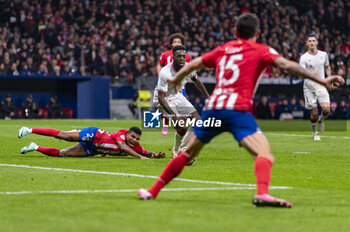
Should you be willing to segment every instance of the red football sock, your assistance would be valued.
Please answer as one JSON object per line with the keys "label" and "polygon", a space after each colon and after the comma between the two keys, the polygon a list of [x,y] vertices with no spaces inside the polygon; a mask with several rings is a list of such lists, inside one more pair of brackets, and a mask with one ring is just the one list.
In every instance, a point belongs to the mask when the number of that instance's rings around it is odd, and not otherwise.
{"label": "red football sock", "polygon": [[188,158],[182,153],[170,161],[157,180],[153,185],[148,191],[151,193],[154,198],[158,195],[159,191],[169,182],[174,178],[179,175],[188,162]]}
{"label": "red football sock", "polygon": [[49,128],[32,128],[32,133],[48,136],[50,136],[57,137],[57,136],[60,132],[61,131]]}
{"label": "red football sock", "polygon": [[269,194],[268,186],[269,187],[271,173],[272,163],[271,161],[264,157],[257,157],[255,161],[255,173],[257,181],[257,194]]}
{"label": "red football sock", "polygon": [[168,127],[169,125],[169,119],[165,117],[164,116],[163,126],[164,126]]}
{"label": "red football sock", "polygon": [[51,148],[43,147],[39,146],[37,150],[38,151],[46,155],[51,156],[59,156],[59,154],[60,150],[55,148]]}

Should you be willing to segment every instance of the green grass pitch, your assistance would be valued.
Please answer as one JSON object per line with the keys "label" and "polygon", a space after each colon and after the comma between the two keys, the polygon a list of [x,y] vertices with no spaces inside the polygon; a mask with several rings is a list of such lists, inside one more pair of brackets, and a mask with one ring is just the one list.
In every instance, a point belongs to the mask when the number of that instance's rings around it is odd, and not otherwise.
{"label": "green grass pitch", "polygon": [[[162,150],[168,154],[165,160],[139,160],[129,157],[53,158],[34,152],[21,156],[20,149],[33,141],[42,146],[64,148],[75,144],[51,138],[32,134],[21,139],[17,138],[18,129],[22,126],[37,127],[49,127],[61,130],[69,130],[90,126],[96,126],[112,132],[135,125],[141,127],[141,121],[81,120],[40,120],[18,121],[0,121],[0,231],[66,231],[124,231],[192,231],[277,231],[319,231],[350,231],[350,148],[349,125],[346,131],[328,131],[321,135],[321,141],[312,141],[309,131],[265,131],[276,159],[272,172],[271,186],[287,186],[291,189],[270,189],[271,195],[291,201],[295,206],[291,209],[265,208],[254,208],[251,201],[256,191],[247,184],[255,184],[254,163],[250,155],[235,142],[230,134],[226,133],[217,137],[205,147],[194,165],[185,169],[178,178],[205,181],[201,182],[172,181],[166,188],[170,191],[162,191],[155,201],[140,201],[137,197],[136,189],[150,187],[155,179],[148,176],[158,176],[170,158],[173,141],[173,131],[167,136],[162,136],[160,131],[144,130],[140,143],[149,150],[157,151]],[[235,185],[224,185],[208,181],[219,182],[241,183],[240,189]],[[144,176],[118,175],[118,173],[138,174]],[[7,164],[28,166],[15,167]],[[77,172],[76,170],[93,171],[91,172]],[[32,167],[45,167],[50,169],[40,169]],[[304,124],[308,129],[309,125],[305,120]],[[174,191],[180,187],[183,191]]]}

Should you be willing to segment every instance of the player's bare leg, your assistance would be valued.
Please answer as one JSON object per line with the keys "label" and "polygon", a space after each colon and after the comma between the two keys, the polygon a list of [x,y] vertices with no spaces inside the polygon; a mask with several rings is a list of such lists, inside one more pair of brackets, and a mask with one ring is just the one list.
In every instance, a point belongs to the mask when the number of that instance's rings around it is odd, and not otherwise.
{"label": "player's bare leg", "polygon": [[286,207],[290,208],[293,206],[290,202],[270,196],[269,193],[269,186],[271,173],[271,169],[274,161],[274,157],[271,153],[269,144],[264,134],[257,132],[242,139],[240,144],[248,150],[252,154],[255,159],[255,172],[257,184],[257,192],[253,200],[253,204],[256,206],[265,206],[282,207]]}
{"label": "player's bare leg", "polygon": [[176,129],[174,137],[174,146],[172,150],[172,156],[173,158],[176,157],[177,154],[179,150],[181,144],[181,140],[182,141],[184,136],[186,133],[185,127],[184,129]]}
{"label": "player's bare leg", "polygon": [[146,190],[147,189],[140,189],[138,193],[140,199],[145,200],[151,200],[157,197],[158,194],[161,189],[174,178],[179,175],[185,166],[198,155],[200,151],[204,145],[197,137],[194,133],[192,133],[187,149],[179,154],[178,156],[170,161],[157,180],[150,189]]}
{"label": "player's bare leg", "polygon": [[[193,127],[189,127],[187,130],[187,131],[182,140],[180,145],[180,149],[187,146],[188,143],[190,139],[192,131],[193,131]],[[200,119],[200,116],[198,112],[196,111],[194,112],[190,115],[191,120],[192,119],[195,119],[196,121]]]}
{"label": "player's bare leg", "polygon": [[79,143],[69,148],[63,149],[60,150],[60,149],[44,147],[38,146],[37,144],[33,143],[32,143],[28,146],[24,147],[21,149],[21,153],[23,154],[34,151],[38,151],[44,154],[49,156],[60,157],[82,157],[86,156],[86,153],[83,148]]}
{"label": "player's bare leg", "polygon": [[313,131],[313,140],[318,141],[320,140],[320,138],[318,134],[317,127],[318,111],[318,109],[316,108],[314,108],[310,110],[310,119],[311,127]]}
{"label": "player's bare leg", "polygon": [[77,130],[70,131],[64,132],[66,131],[60,131],[55,129],[49,128],[35,128],[21,127],[18,133],[18,138],[21,138],[32,133],[39,134],[37,135],[51,136],[56,138],[61,139],[68,141],[79,141],[79,131]]}
{"label": "player's bare leg", "polygon": [[325,125],[324,120],[329,116],[330,112],[330,103],[328,102],[323,102],[321,103],[320,104],[320,105],[322,109],[322,111],[318,118],[319,128],[320,128],[320,132],[324,132],[325,130]]}

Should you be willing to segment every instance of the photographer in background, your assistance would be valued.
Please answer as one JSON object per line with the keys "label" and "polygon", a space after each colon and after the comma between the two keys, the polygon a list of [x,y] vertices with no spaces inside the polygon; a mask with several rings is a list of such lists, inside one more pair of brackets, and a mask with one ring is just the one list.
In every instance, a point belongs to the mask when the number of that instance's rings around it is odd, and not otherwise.
{"label": "photographer in background", "polygon": [[26,100],[22,105],[22,116],[25,118],[31,119],[34,118],[43,118],[43,116],[39,114],[39,111],[35,102],[33,102],[33,99],[32,94],[28,94],[30,95],[27,95]]}
{"label": "photographer in background", "polygon": [[60,103],[57,100],[57,96],[51,96],[50,99],[49,103],[46,106],[47,111],[48,113],[48,117],[51,118],[67,118],[67,117],[64,112],[64,110]]}
{"label": "photographer in background", "polygon": [[7,94],[5,100],[4,99],[1,103],[1,117],[6,119],[19,118],[20,116],[16,114],[16,108],[12,101],[12,98],[10,94]]}

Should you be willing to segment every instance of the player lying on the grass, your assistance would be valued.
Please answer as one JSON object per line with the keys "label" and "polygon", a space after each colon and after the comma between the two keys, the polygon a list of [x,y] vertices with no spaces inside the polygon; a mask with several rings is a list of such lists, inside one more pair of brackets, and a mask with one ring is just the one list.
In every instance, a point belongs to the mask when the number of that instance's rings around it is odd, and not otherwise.
{"label": "player lying on the grass", "polygon": [[99,154],[101,155],[122,156],[130,155],[140,159],[157,158],[165,158],[166,153],[162,152],[156,153],[148,151],[139,144],[140,138],[143,132],[137,127],[132,127],[128,130],[124,129],[117,131],[119,132],[110,133],[96,127],[89,127],[66,132],[48,128],[34,128],[22,127],[18,133],[18,138],[22,138],[22,137],[32,133],[40,135],[49,136],[73,142],[80,142],[72,147],[60,150],[55,148],[50,148],[38,146],[37,144],[33,143],[21,149],[22,154],[36,150],[48,156],[65,157],[78,157],[93,156]]}
{"label": "player lying on the grass", "polygon": [[[185,98],[181,92],[181,90],[186,84],[189,79],[191,79],[198,90],[207,98],[210,97],[202,82],[198,79],[195,72],[191,73],[183,80],[179,84],[179,90],[175,91],[173,87],[168,85],[167,80],[173,76],[186,65],[186,51],[184,46],[175,46],[173,49],[173,62],[168,64],[160,70],[157,86],[154,91],[154,96],[153,101],[156,107],[158,107],[164,116],[175,122],[179,122],[179,120],[184,120],[184,118],[191,118],[196,120],[200,120],[200,115],[190,102]],[[173,157],[176,155],[180,147],[185,147],[189,140],[192,128],[187,129],[186,125],[180,126],[180,123],[176,123],[176,128],[174,146],[172,150]]]}
{"label": "player lying on the grass", "polygon": [[259,77],[265,68],[272,64],[300,77],[315,81],[330,89],[336,89],[336,85],[343,84],[344,80],[339,76],[333,76],[323,79],[301,67],[297,63],[287,60],[279,55],[273,48],[256,42],[259,32],[259,20],[255,14],[243,14],[238,19],[236,24],[235,33],[238,37],[238,40],[230,41],[195,59],[177,73],[174,79],[169,80],[176,90],[179,83],[192,71],[208,67],[216,67],[216,79],[217,83],[214,91],[206,103],[205,110],[200,117],[203,122],[211,117],[222,120],[222,126],[218,128],[212,127],[195,126],[186,150],[181,150],[177,157],[170,161],[152,187],[147,190],[141,188],[138,193],[140,199],[147,200],[156,198],[161,189],[174,178],[179,175],[188,162],[194,159],[199,153],[205,144],[209,143],[212,138],[221,133],[227,131],[234,135],[239,144],[248,150],[255,159],[255,171],[257,187],[257,192],[253,199],[253,205],[260,206],[292,207],[291,203],[285,200],[276,198],[269,195],[269,189],[271,170],[274,160],[268,141],[257,124],[252,114],[252,99]]}

